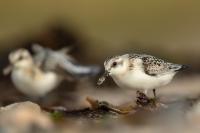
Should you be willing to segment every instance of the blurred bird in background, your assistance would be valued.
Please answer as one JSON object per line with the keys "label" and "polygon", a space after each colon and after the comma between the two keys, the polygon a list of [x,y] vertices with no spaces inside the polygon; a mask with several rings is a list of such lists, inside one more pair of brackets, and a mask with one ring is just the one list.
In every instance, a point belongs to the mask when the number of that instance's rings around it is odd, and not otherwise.
{"label": "blurred bird in background", "polygon": [[78,80],[82,78],[88,77],[92,77],[96,75],[100,72],[100,67],[98,66],[84,66],[80,64],[77,63],[74,58],[69,55],[70,48],[64,48],[60,50],[56,51],[52,50],[48,48],[43,48],[42,46],[34,44],[32,48],[34,55],[32,56],[28,50],[22,48],[14,51],[9,54],[9,59],[10,65],[3,70],[4,75],[9,75],[7,74],[11,73],[11,79],[17,89],[26,95],[33,98],[39,98],[43,97],[49,92],[56,88],[63,80]]}
{"label": "blurred bird in background", "polygon": [[52,70],[50,71],[55,71],[60,74],[62,75],[63,73],[66,77],[66,75],[72,79],[78,79],[82,78],[95,76],[100,73],[101,69],[99,66],[95,65],[83,65],[77,62],[69,53],[71,49],[71,47],[63,48],[61,50],[55,51],[51,49],[47,48],[45,48],[37,44],[34,44],[32,48],[32,49],[34,53],[35,54],[34,59],[37,65],[43,69],[43,70],[47,71]]}

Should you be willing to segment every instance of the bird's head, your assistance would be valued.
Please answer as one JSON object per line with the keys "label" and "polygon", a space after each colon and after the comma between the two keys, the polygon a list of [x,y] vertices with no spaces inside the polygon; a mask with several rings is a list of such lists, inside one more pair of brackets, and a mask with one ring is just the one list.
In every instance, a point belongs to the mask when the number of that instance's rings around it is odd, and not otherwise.
{"label": "bird's head", "polygon": [[33,61],[32,57],[31,56],[31,55],[28,50],[24,49],[19,49],[15,51],[14,51],[9,54],[9,61],[12,66],[21,67],[26,67],[32,65]]}
{"label": "bird's head", "polygon": [[104,62],[105,71],[106,71],[108,75],[112,76],[119,75],[126,73],[128,69],[129,64],[129,60],[128,55],[124,55],[120,56],[116,56],[108,59]]}

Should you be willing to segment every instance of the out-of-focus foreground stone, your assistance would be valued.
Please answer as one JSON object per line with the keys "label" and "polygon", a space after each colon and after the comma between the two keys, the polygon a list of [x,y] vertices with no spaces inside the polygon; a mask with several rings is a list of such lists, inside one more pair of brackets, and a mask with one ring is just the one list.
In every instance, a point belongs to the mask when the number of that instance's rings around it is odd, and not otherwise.
{"label": "out-of-focus foreground stone", "polygon": [[31,102],[23,102],[19,103],[16,103],[9,105],[5,107],[1,107],[0,110],[0,132],[3,133],[46,133],[53,132],[54,127],[52,122],[49,117],[45,113],[41,111],[40,107],[38,105]]}

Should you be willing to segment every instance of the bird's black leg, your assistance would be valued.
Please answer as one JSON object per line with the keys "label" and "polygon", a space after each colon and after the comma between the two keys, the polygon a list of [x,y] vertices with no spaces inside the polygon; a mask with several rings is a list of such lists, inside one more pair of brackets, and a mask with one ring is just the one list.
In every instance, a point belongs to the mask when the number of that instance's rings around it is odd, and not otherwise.
{"label": "bird's black leg", "polygon": [[156,100],[156,89],[153,89],[154,100],[155,98]]}

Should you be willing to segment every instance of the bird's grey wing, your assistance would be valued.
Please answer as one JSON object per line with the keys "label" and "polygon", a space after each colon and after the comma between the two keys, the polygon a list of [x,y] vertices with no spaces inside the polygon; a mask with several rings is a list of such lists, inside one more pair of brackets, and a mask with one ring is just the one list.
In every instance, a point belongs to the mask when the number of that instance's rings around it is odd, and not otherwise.
{"label": "bird's grey wing", "polygon": [[142,59],[143,62],[144,72],[149,75],[154,76],[166,74],[166,73],[178,71],[182,69],[183,67],[183,65],[176,64],[170,63],[156,57],[149,55],[132,54],[131,57],[134,58],[138,58]]}
{"label": "bird's grey wing", "polygon": [[[55,71],[55,73],[58,69],[60,70],[62,68],[60,64],[60,62],[65,61],[73,62],[75,60],[70,56],[66,56],[66,52],[68,52],[68,49],[66,48],[60,49],[62,50],[55,51],[51,49],[47,48],[45,48],[37,44],[34,44],[32,47],[32,49],[34,53],[34,60],[35,64],[43,70],[46,71]],[[63,71],[58,71],[59,73]]]}
{"label": "bird's grey wing", "polygon": [[141,58],[143,61],[144,70],[146,74],[153,76],[162,75],[168,73],[175,72],[181,70],[184,66],[185,65],[176,64],[167,62],[163,60],[153,56],[147,55],[145,56],[144,56]]}
{"label": "bird's grey wing", "polygon": [[60,75],[69,75],[75,78],[85,77],[89,76],[93,76],[97,75],[100,71],[100,67],[98,66],[86,65],[82,65],[76,62],[72,57],[65,53],[61,51],[55,51],[48,49],[48,54],[46,54],[47,58],[46,56],[44,64],[46,70],[53,71]]}
{"label": "bird's grey wing", "polygon": [[32,46],[32,50],[34,54],[33,59],[34,59],[34,63],[43,70],[45,70],[45,62],[48,56],[49,52],[49,50],[47,50],[47,49],[43,47],[38,44],[33,44]]}
{"label": "bird's grey wing", "polygon": [[72,75],[74,77],[78,78],[90,76],[94,76],[98,74],[99,74],[100,70],[100,67],[98,66],[86,65],[82,65],[77,63],[73,63],[67,60],[63,60],[65,61],[59,62],[59,67],[63,69],[65,71]]}
{"label": "bird's grey wing", "polygon": [[153,56],[145,56],[141,58],[143,61],[144,70],[146,74],[153,76],[160,75],[165,73],[169,71],[168,63],[161,59],[157,58]]}
{"label": "bird's grey wing", "polygon": [[58,50],[60,51],[55,51],[50,49],[35,45],[35,49],[33,46],[33,49],[35,53],[35,58],[36,62],[39,62],[41,68],[46,71],[53,71],[62,76],[66,75],[71,76],[75,78],[85,77],[90,76],[94,76],[100,73],[100,67],[98,66],[86,65],[82,65],[76,62],[71,56],[66,53],[66,49]]}

